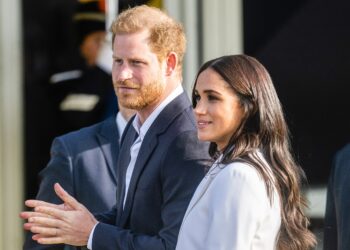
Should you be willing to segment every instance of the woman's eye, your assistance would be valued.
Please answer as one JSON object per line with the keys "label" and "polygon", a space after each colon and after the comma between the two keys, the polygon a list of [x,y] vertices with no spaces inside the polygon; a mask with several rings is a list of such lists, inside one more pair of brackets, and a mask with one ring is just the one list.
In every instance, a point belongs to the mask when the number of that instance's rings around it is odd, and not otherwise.
{"label": "woman's eye", "polygon": [[219,99],[217,97],[212,95],[208,95],[208,100],[210,101],[214,101]]}
{"label": "woman's eye", "polygon": [[195,101],[199,101],[200,100],[200,96],[197,94],[196,93],[194,97]]}

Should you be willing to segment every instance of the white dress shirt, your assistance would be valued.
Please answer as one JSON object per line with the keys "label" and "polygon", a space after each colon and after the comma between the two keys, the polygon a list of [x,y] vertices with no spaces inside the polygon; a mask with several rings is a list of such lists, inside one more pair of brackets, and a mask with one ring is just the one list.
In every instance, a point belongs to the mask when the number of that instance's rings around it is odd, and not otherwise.
{"label": "white dress shirt", "polygon": [[[155,109],[144,122],[145,123],[141,124],[138,114],[136,116],[132,124],[138,135],[137,138],[133,144],[130,149],[130,155],[131,159],[127,168],[125,180],[125,191],[123,203],[123,207],[124,207],[128,192],[129,186],[139,151],[141,147],[144,138],[147,132],[153,123],[164,108],[172,101],[178,96],[183,93],[183,89],[181,85],[180,85],[169,94]],[[95,228],[98,222],[94,227],[90,234],[88,242],[87,248],[91,250],[92,248],[93,233]]]}
{"label": "white dress shirt", "polygon": [[127,120],[122,116],[121,112],[118,112],[116,116],[116,122],[119,134],[119,142],[120,142],[123,132],[127,124]]}

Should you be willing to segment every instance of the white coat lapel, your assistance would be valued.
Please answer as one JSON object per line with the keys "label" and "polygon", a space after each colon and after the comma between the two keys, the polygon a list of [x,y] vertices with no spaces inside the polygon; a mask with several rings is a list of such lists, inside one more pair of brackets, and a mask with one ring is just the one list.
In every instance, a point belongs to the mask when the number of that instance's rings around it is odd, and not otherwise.
{"label": "white coat lapel", "polygon": [[221,170],[223,169],[224,165],[222,164],[218,164],[215,162],[212,166],[199,185],[196,190],[192,198],[185,214],[184,219],[185,220],[187,216],[191,211],[193,208],[200,200],[206,192],[212,182]]}

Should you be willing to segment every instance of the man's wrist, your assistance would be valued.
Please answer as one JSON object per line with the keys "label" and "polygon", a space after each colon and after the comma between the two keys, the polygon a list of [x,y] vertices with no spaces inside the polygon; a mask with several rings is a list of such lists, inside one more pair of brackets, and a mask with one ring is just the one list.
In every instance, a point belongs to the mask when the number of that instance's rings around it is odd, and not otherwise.
{"label": "man's wrist", "polygon": [[94,226],[91,231],[88,239],[87,248],[90,250],[92,249],[92,243],[94,231],[99,222],[97,222]]}

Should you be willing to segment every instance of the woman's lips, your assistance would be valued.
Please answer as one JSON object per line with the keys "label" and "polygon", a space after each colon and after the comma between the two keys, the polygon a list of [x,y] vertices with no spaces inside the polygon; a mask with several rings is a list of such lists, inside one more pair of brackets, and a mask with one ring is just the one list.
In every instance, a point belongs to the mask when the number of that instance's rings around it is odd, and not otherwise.
{"label": "woman's lips", "polygon": [[210,124],[212,123],[209,121],[199,120],[198,122],[197,120],[197,125],[198,129],[202,129],[206,127]]}

